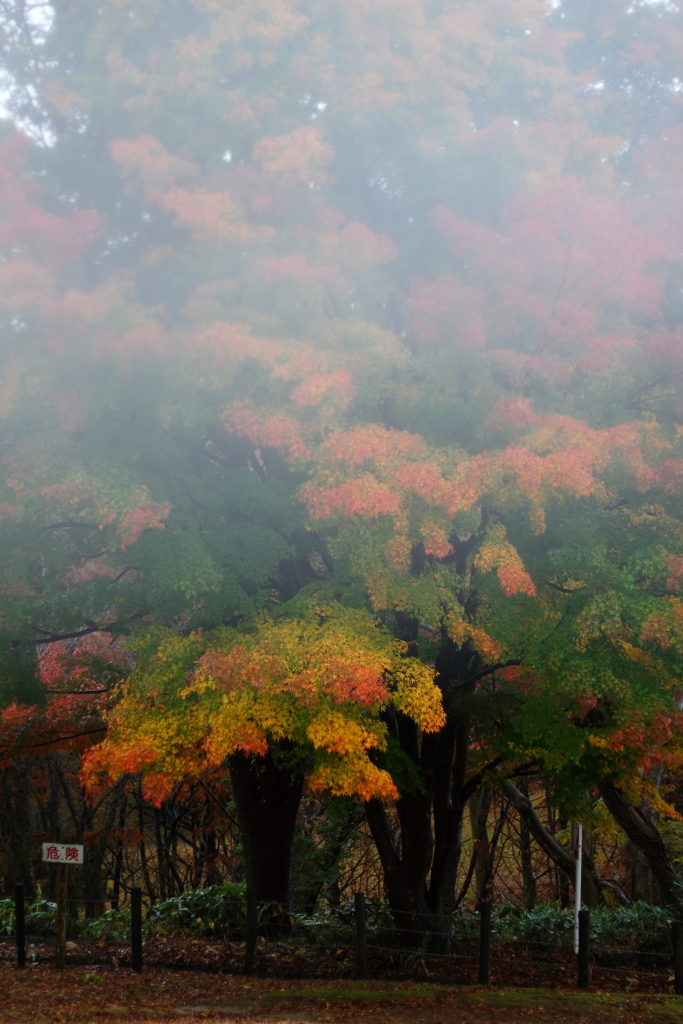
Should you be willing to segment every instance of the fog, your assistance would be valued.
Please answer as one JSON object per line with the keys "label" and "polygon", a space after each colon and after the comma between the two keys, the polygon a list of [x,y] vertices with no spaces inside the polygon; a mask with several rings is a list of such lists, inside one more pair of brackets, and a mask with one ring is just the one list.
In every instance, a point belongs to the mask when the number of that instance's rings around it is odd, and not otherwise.
{"label": "fog", "polygon": [[[393,801],[404,783],[384,753],[387,733],[428,777],[431,771],[385,709],[390,701],[419,736],[463,720],[463,695],[495,703],[466,706],[477,725],[459,735],[482,773],[501,763],[496,732],[506,722],[506,748],[580,803],[600,745],[575,732],[591,709],[609,707],[609,737],[659,710],[672,730],[681,649],[683,334],[683,25],[680,4],[665,0],[57,0],[53,3],[0,2],[0,634],[3,707],[44,707],[47,685],[112,688],[132,672],[133,688],[166,687],[162,715],[180,707],[213,644],[255,643],[248,668],[221,669],[226,694],[241,678],[256,706],[273,679],[294,703],[239,715],[204,741],[204,770],[218,770],[228,756],[264,757],[282,742],[308,751],[305,774],[313,791]],[[125,714],[112,701],[60,709],[44,742],[45,720],[31,726],[36,746],[64,735],[88,736],[75,751],[110,735],[92,764],[117,778],[153,772],[146,795],[162,801],[176,779],[199,771],[182,744],[153,747],[131,724],[148,712],[124,700]],[[379,675],[374,629],[400,643],[432,676],[391,684],[349,682],[343,697],[304,655],[305,644]],[[446,840],[451,864],[410,907],[452,906],[469,772],[464,754],[453,786],[465,794]],[[314,692],[256,666],[277,655],[291,668],[297,648]],[[50,658],[86,651],[105,676],[68,676]],[[654,724],[637,770],[665,763]],[[338,739],[352,720],[365,730],[354,748]],[[346,718],[322,730],[318,700]],[[546,708],[567,700],[561,721]],[[296,642],[276,624],[303,629]],[[17,741],[10,715],[5,749]],[[376,842],[387,821],[369,823]],[[536,711],[519,710],[531,693]]]}

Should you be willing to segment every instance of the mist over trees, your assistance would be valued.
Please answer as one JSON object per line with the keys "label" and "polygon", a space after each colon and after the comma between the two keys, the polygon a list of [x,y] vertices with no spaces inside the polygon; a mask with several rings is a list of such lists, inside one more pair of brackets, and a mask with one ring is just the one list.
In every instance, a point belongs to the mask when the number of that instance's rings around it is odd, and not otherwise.
{"label": "mist over trees", "polygon": [[622,828],[619,853],[585,858],[584,900],[649,898],[680,910],[683,690],[683,87],[679,76],[683,29],[678,4],[619,0],[231,0],[56,0],[51,4],[0,2],[4,120],[0,128],[0,702],[0,865],[6,889],[18,879],[35,891],[41,838],[85,840],[91,858],[82,883],[87,913],[95,914],[142,880],[151,899],[225,878],[245,881],[261,902],[340,900],[340,864],[364,828],[385,896],[409,936],[431,914],[434,949],[448,945],[441,924],[464,898],[487,899],[495,885],[486,819],[502,793],[518,825],[519,899],[533,904],[540,855],[548,898],[565,898],[572,858],[555,837],[570,819]]}

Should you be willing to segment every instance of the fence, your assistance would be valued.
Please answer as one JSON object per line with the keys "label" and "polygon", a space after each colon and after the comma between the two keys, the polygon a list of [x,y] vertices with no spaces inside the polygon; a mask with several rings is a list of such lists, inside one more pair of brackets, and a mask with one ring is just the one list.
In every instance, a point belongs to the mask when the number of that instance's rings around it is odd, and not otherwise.
{"label": "fence", "polygon": [[[583,989],[597,982],[602,989],[610,978],[621,977],[631,985],[645,978],[649,986],[667,990],[672,980],[676,994],[683,995],[683,922],[673,922],[669,950],[639,950],[603,945],[591,949],[591,920],[589,910],[580,911],[579,951],[577,956],[549,941],[497,939],[494,934],[491,903],[485,903],[476,919],[478,933],[454,937],[452,916],[390,913],[385,906],[367,905],[364,895],[358,892],[353,905],[325,918],[290,911],[270,904],[259,904],[247,893],[246,915],[236,930],[229,964],[226,957],[213,968],[253,973],[300,977],[307,973],[364,978],[389,975],[392,970],[410,976],[421,968],[440,981],[488,984],[493,980],[515,983],[513,967],[527,984],[534,981],[524,973],[535,969],[558,985],[572,981]],[[144,932],[149,930],[150,911],[145,922],[141,889],[132,889],[129,929],[124,946],[118,945],[118,962],[141,972],[145,948],[151,952],[155,943]],[[17,964],[22,969],[27,963],[27,935],[23,885],[15,886],[14,923]],[[55,965],[64,966],[64,924],[58,921]],[[155,965],[183,967],[182,956],[171,965],[154,956]],[[87,963],[96,959],[96,951],[84,951]]]}

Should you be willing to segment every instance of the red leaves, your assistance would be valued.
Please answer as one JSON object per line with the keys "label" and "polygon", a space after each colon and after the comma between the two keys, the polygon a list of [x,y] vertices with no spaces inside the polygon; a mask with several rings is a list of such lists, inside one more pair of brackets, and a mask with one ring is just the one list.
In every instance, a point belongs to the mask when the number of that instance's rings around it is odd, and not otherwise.
{"label": "red leaves", "polygon": [[323,142],[317,129],[311,126],[304,126],[283,135],[264,138],[254,145],[253,152],[254,158],[262,163],[264,174],[278,181],[280,185],[287,187],[329,183],[332,179],[324,170],[333,160],[334,152],[330,146]]}
{"label": "red leaves", "polygon": [[668,574],[666,578],[667,585],[676,591],[680,591],[680,582],[683,577],[683,556],[672,555],[667,558],[666,563],[666,570]]}
{"label": "red leaves", "polygon": [[170,515],[171,505],[167,502],[148,502],[133,509],[120,520],[117,529],[120,539],[120,548],[125,549],[137,541],[144,531],[155,529],[165,529],[164,519]]}
{"label": "red leaves", "polygon": [[36,186],[35,179],[21,178],[20,173],[30,154],[30,142],[20,133],[13,133],[0,146],[0,208],[2,215],[0,222],[0,250],[13,260],[24,255],[51,269],[57,269],[69,260],[85,253],[103,230],[103,218],[91,211],[80,211],[65,217],[56,216],[40,208],[34,201]]}
{"label": "red leaves", "polygon": [[[517,199],[502,211],[499,232],[478,223],[461,220],[449,208],[439,207],[432,216],[437,229],[447,237],[455,257],[468,265],[468,284],[447,273],[432,281],[414,280],[411,290],[415,332],[426,343],[452,347],[497,350],[495,360],[535,365],[539,372],[560,370],[539,360],[539,355],[558,354],[561,362],[588,369],[608,366],[610,358],[623,351],[624,334],[600,334],[599,325],[605,310],[619,309],[625,317],[661,319],[664,294],[658,263],[677,258],[683,228],[670,218],[665,224],[646,206],[621,197],[594,197],[582,191],[574,178],[562,178],[536,191],[532,197]],[[523,339],[526,351],[532,343],[533,351],[523,356],[509,352],[511,339]],[[595,335],[601,337],[596,365]]]}
{"label": "red leaves", "polygon": [[353,399],[356,389],[352,373],[348,370],[341,368],[333,372],[312,374],[293,390],[290,397],[293,403],[298,406],[319,406],[326,399],[332,400],[338,407],[345,408]]}
{"label": "red leaves", "polygon": [[371,707],[383,704],[387,700],[389,695],[383,681],[381,673],[374,667],[361,664],[350,664],[346,662],[330,659],[326,666],[326,677],[321,688],[337,703],[353,702],[365,707]]}
{"label": "red leaves", "polygon": [[27,706],[14,702],[0,712],[0,760],[32,753],[46,753],[53,750],[82,752],[100,739],[106,729],[102,716],[109,699],[106,685],[99,681],[107,664],[124,667],[128,662],[125,649],[113,644],[109,634],[95,632],[79,640],[77,649],[73,652],[67,643],[54,643],[40,647],[39,672],[47,697],[44,707]]}
{"label": "red leaves", "polygon": [[536,588],[531,578],[524,568],[523,562],[514,547],[506,540],[504,526],[496,525],[489,530],[488,537],[480,547],[474,561],[474,566],[483,572],[488,572],[495,568],[501,588],[506,596],[522,593],[532,597],[536,595]]}
{"label": "red leaves", "polygon": [[345,516],[357,516],[363,519],[395,514],[400,510],[400,496],[393,492],[386,486],[377,482],[371,475],[365,474],[359,478],[330,489],[318,490],[310,486],[302,488],[302,496],[307,505],[311,519],[326,519],[338,514]]}
{"label": "red leaves", "polygon": [[148,196],[155,197],[166,191],[173,185],[195,181],[199,176],[199,169],[196,164],[186,161],[168,152],[159,140],[145,133],[134,140],[128,139],[116,139],[109,145],[113,160],[119,165],[122,176],[130,181],[134,185],[141,185]]}
{"label": "red leaves", "polygon": [[403,459],[420,454],[425,451],[426,447],[423,437],[403,431],[389,430],[378,425],[371,424],[346,432],[338,432],[330,434],[323,443],[323,450],[331,459],[344,463],[350,467],[356,467],[366,461],[372,462],[377,466],[384,467],[397,459]]}
{"label": "red leaves", "polygon": [[261,413],[243,403],[236,402],[224,411],[222,418],[227,430],[249,439],[253,444],[266,447],[282,448],[286,451],[289,461],[298,461],[310,458],[310,451],[300,436],[298,424],[291,418],[277,414],[270,415]]}

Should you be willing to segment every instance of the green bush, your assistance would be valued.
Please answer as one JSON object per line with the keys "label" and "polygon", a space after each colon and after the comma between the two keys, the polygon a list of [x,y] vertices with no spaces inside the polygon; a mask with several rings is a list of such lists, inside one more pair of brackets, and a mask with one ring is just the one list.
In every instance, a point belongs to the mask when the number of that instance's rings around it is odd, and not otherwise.
{"label": "green bush", "polygon": [[[56,904],[48,901],[40,896],[25,906],[25,924],[27,932],[41,934],[54,930],[54,920],[56,912]],[[13,936],[15,932],[14,899],[1,899],[0,904],[0,936]]]}
{"label": "green bush", "polygon": [[[160,902],[149,908],[143,919],[143,937],[148,940],[158,935],[208,937],[243,933],[246,921],[246,886],[241,883],[227,883],[186,892]],[[664,907],[638,902],[627,908],[602,909],[591,911],[591,941],[597,947],[627,947],[635,949],[668,948],[671,940],[672,913]],[[492,918],[493,935],[497,940],[542,943],[570,949],[573,941],[573,910],[562,910],[558,903],[548,903],[527,911],[509,904],[494,906]],[[290,915],[295,935],[310,941],[349,944],[355,940],[355,905],[350,902],[337,907],[326,908],[311,915],[296,912]],[[76,921],[77,934],[81,941],[128,942],[130,933],[130,907],[126,905],[121,910],[108,910],[98,918]],[[26,927],[29,934],[45,934],[54,930],[56,904],[39,897],[26,905]],[[388,904],[369,900],[366,905],[368,937],[372,943],[397,932]],[[477,912],[459,911],[453,916],[451,934],[455,940],[478,939],[481,918]],[[7,939],[14,935],[14,900],[0,898],[0,937]],[[259,920],[265,920],[273,907],[263,904],[259,909]]]}
{"label": "green bush", "polygon": [[85,919],[78,922],[78,936],[83,941],[101,941],[115,943],[121,943],[129,940],[130,932],[130,907],[126,905],[120,909],[111,909],[104,912],[100,917]]}
{"label": "green bush", "polygon": [[[667,908],[637,901],[629,908],[601,909],[591,911],[591,943],[601,947],[627,947],[638,949],[669,946],[671,939],[672,914]],[[543,943],[568,948],[573,944],[573,909],[561,909],[558,903],[542,904],[529,912],[509,904],[493,907],[492,927],[494,938],[501,940]],[[479,914],[464,912],[455,916],[453,932],[455,938],[477,938],[479,933]]]}
{"label": "green bush", "polygon": [[243,929],[246,919],[246,888],[244,883],[225,883],[221,885],[189,891],[158,903],[148,909],[143,927],[147,937],[160,933],[171,936],[189,934],[201,936],[227,934],[232,930]]}

